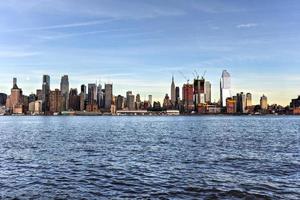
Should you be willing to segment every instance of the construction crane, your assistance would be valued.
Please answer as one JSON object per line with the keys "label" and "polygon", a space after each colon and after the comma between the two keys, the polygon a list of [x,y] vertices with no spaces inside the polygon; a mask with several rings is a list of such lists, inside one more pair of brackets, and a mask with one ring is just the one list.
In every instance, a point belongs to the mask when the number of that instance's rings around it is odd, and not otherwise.
{"label": "construction crane", "polygon": [[194,72],[196,75],[196,77],[195,78],[199,79],[199,75],[197,71],[198,70],[194,70]]}
{"label": "construction crane", "polygon": [[205,70],[202,76],[202,79],[204,79],[207,71]]}
{"label": "construction crane", "polygon": [[195,79],[197,78],[197,74],[194,72],[192,73]]}
{"label": "construction crane", "polygon": [[187,82],[188,85],[190,80],[189,79],[189,78],[186,77],[183,72],[179,71],[178,71]]}

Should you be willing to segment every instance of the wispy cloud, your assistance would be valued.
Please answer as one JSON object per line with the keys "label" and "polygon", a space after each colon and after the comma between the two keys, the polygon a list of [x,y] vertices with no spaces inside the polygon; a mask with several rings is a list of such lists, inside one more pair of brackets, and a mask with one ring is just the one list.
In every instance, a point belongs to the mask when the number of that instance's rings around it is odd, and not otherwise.
{"label": "wispy cloud", "polygon": [[242,29],[243,28],[251,28],[256,27],[259,25],[255,23],[247,23],[245,24],[240,24],[235,27]]}
{"label": "wispy cloud", "polygon": [[29,57],[39,55],[42,53],[40,52],[33,52],[17,51],[0,51],[0,58],[14,58]]}
{"label": "wispy cloud", "polygon": [[[102,34],[103,32],[103,37],[113,38],[117,38],[143,36],[151,35],[155,34],[159,34],[163,32],[162,30],[146,31],[138,32],[138,30],[136,29],[109,29],[107,30],[100,30],[83,32],[66,34],[62,34],[44,35],[33,35],[33,36],[43,40],[56,40],[69,38],[73,37],[86,36],[91,35]],[[133,31],[131,32],[126,32],[128,31]]]}
{"label": "wispy cloud", "polygon": [[0,31],[1,32],[15,32],[32,31],[50,30],[57,29],[75,28],[77,27],[90,26],[102,24],[112,22],[118,20],[116,19],[109,19],[105,20],[98,20],[82,22],[70,23],[66,24],[52,25],[48,26],[34,27],[24,28],[14,29],[4,30]]}
{"label": "wispy cloud", "polygon": [[83,32],[75,33],[65,34],[61,34],[45,35],[41,35],[35,36],[41,39],[48,40],[62,39],[64,38],[75,37],[79,36],[92,35],[104,33],[119,32],[127,31],[132,30],[136,30],[134,29],[110,29],[106,30],[99,30]]}
{"label": "wispy cloud", "polygon": [[15,0],[6,0],[0,3],[0,8],[2,7],[11,10],[24,13],[39,13],[41,12],[46,14],[49,13],[53,14],[54,13],[59,14],[70,15],[94,17],[120,18],[125,19],[135,19],[154,18],[162,16],[176,16],[185,14],[184,10],[175,7],[170,4],[166,5],[160,1],[156,2],[151,2],[135,0],[131,1],[117,0],[110,1],[102,0],[89,0],[88,2],[85,0],[30,0],[23,1]]}

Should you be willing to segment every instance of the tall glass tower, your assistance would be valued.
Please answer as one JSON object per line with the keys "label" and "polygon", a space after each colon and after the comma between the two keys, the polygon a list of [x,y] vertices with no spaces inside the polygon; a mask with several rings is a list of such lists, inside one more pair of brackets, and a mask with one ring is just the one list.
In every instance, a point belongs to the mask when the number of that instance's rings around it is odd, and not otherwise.
{"label": "tall glass tower", "polygon": [[48,75],[43,75],[42,92],[42,108],[43,112],[48,112],[50,109],[50,76]]}
{"label": "tall glass tower", "polygon": [[173,107],[175,105],[176,99],[176,90],[174,80],[174,76],[172,76],[171,91],[171,100]]}
{"label": "tall glass tower", "polygon": [[221,106],[224,107],[226,106],[226,99],[230,97],[231,97],[231,77],[229,73],[225,70],[223,70],[220,82],[220,96]]}
{"label": "tall glass tower", "polygon": [[63,98],[62,106],[62,110],[64,111],[68,110],[69,104],[68,106],[69,102],[69,84],[68,75],[63,75],[65,76],[62,76],[60,85],[61,93],[61,94]]}

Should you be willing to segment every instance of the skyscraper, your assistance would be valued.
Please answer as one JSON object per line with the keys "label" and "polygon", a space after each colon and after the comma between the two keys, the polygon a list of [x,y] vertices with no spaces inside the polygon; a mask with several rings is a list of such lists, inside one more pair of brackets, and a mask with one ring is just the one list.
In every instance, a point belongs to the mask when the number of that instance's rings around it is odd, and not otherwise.
{"label": "skyscraper", "polygon": [[153,103],[152,99],[152,95],[149,95],[148,97],[148,101],[150,105],[150,107],[152,107],[152,103]]}
{"label": "skyscraper", "polygon": [[129,94],[127,98],[127,102],[128,110],[135,110],[135,104],[134,99],[135,101],[135,96],[133,94]]}
{"label": "skyscraper", "polygon": [[105,84],[105,109],[109,110],[111,109],[113,94],[113,85],[111,84]]}
{"label": "skyscraper", "polygon": [[69,98],[69,84],[68,75],[65,75],[61,77],[61,81],[60,86],[61,94],[63,98],[62,99],[62,111],[64,111],[68,110]]}
{"label": "skyscraper", "polygon": [[84,111],[86,107],[86,99],[87,101],[86,95],[87,97],[86,92],[86,87],[83,83],[83,85],[81,85],[80,100],[80,111]]}
{"label": "skyscraper", "polygon": [[263,95],[260,100],[260,106],[262,110],[267,110],[268,108],[268,104],[267,97],[264,95]]}
{"label": "skyscraper", "polygon": [[126,94],[126,106],[128,109],[129,101],[129,95],[132,95],[132,91],[127,91]]}
{"label": "skyscraper", "polygon": [[220,80],[220,96],[221,106],[224,107],[226,106],[226,99],[230,97],[231,97],[231,77],[229,73],[225,70],[223,70],[221,79]]}
{"label": "skyscraper", "polygon": [[42,109],[45,114],[47,112],[50,111],[50,76],[48,75],[43,75],[42,92]]}
{"label": "skyscraper", "polygon": [[140,94],[137,94],[136,96],[136,100],[135,104],[137,104],[135,106],[137,110],[139,110],[141,106],[141,99]]}
{"label": "skyscraper", "polygon": [[103,107],[103,103],[104,105],[103,100],[103,95],[104,95],[102,91],[102,85],[100,84],[98,84],[97,89],[97,103],[99,108]]}
{"label": "skyscraper", "polygon": [[81,94],[84,94],[84,98],[86,99],[86,95],[87,93],[86,89],[86,85],[82,84],[81,87]]}
{"label": "skyscraper", "polygon": [[246,95],[242,92],[240,93],[238,93],[237,96],[237,112],[240,113],[246,113]]}
{"label": "skyscraper", "polygon": [[205,102],[205,79],[203,78],[199,79],[199,78],[195,79],[194,80],[194,93],[193,97],[194,101],[194,107],[196,111],[202,110],[203,105]]}
{"label": "skyscraper", "polygon": [[252,105],[252,94],[251,93],[247,93],[246,96],[246,107],[251,107]]}
{"label": "skyscraper", "polygon": [[176,98],[176,90],[174,80],[174,76],[172,76],[171,91],[171,102],[173,106],[175,106]]}
{"label": "skyscraper", "polygon": [[97,88],[96,84],[88,84],[88,104],[92,105],[97,103]]}
{"label": "skyscraper", "polygon": [[175,106],[177,110],[179,108],[180,96],[180,88],[178,87],[175,88],[176,93],[175,97],[176,95],[176,99]]}
{"label": "skyscraper", "polygon": [[182,90],[182,98],[184,107],[184,111],[186,112],[190,112],[194,110],[193,97],[193,86],[194,85],[186,83],[188,84],[184,84]]}
{"label": "skyscraper", "polygon": [[205,96],[205,102],[207,103],[211,103],[211,83],[209,81],[205,81],[205,85],[204,89],[205,91],[204,90]]}

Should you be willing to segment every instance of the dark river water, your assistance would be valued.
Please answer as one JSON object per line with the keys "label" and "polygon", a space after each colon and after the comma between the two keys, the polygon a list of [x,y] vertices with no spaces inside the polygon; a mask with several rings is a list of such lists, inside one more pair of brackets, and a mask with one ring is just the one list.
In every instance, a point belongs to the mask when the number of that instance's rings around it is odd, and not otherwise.
{"label": "dark river water", "polygon": [[300,199],[300,117],[223,117],[217,117],[0,117],[0,199],[143,199]]}

